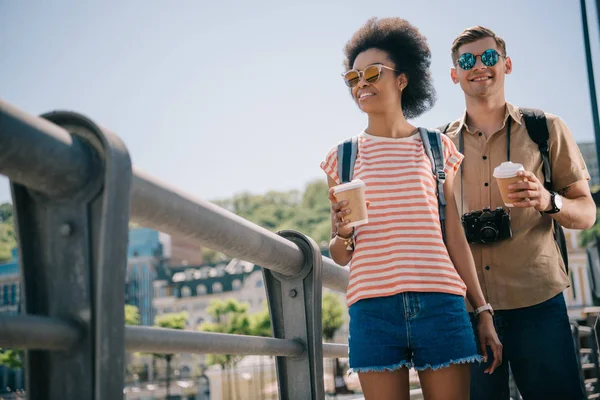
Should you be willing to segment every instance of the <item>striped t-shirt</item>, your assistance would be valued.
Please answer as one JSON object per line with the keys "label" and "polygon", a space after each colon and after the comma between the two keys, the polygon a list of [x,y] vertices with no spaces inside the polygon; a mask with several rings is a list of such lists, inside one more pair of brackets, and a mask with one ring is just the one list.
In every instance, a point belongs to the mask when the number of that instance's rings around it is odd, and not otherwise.
{"label": "striped t-shirt", "polygon": [[[362,131],[358,141],[358,153],[354,170],[354,178],[363,180],[366,185],[366,197],[370,204],[368,211],[369,223],[355,228],[355,248],[350,265],[350,278],[346,296],[348,306],[361,299],[392,295],[403,292],[441,292],[465,296],[466,286],[455,269],[443,240],[439,218],[436,184],[430,161],[425,152],[419,133],[405,138],[390,138],[374,136]],[[449,138],[442,134],[446,174],[455,174],[463,158]],[[338,184],[337,145],[327,155],[320,166]]]}

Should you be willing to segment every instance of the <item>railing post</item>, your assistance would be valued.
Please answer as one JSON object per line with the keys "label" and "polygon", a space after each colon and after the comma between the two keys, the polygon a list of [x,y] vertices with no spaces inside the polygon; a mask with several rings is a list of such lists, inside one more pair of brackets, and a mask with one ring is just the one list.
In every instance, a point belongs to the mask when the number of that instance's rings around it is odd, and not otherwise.
{"label": "railing post", "polygon": [[322,257],[316,243],[308,237],[299,233],[291,231],[281,231],[280,235],[295,243],[302,251],[304,255],[304,264],[300,272],[293,276],[285,276],[267,269],[263,269],[264,278],[272,323],[274,337],[297,340],[304,346],[305,350],[299,357],[277,357],[276,362],[280,398],[284,400],[293,399],[319,400],[324,398],[323,362],[322,341],[322,302]]}
{"label": "railing post", "polygon": [[[120,139],[105,131],[83,116],[68,112],[55,112],[41,116],[65,129],[86,149],[92,173],[91,178],[83,187],[60,196],[47,196],[11,181],[19,246],[23,293],[24,313],[48,316],[72,321],[81,327],[80,341],[71,349],[65,352],[30,350],[26,356],[26,386],[28,400],[109,400],[123,398],[124,352],[124,292],[132,170],[128,153]],[[48,185],[70,177],[49,176]],[[52,149],[48,148],[47,156],[52,157]]]}

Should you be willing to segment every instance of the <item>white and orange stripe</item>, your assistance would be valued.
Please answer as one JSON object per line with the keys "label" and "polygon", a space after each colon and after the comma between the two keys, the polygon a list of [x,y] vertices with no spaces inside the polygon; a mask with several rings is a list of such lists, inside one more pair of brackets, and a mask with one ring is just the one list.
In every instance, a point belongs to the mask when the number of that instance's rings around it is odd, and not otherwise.
{"label": "white and orange stripe", "polygon": [[[366,196],[370,203],[368,224],[357,228],[355,233],[356,245],[350,265],[350,279],[347,291],[348,306],[361,299],[373,297],[386,296],[408,291],[421,292],[441,292],[465,296],[466,286],[456,271],[443,241],[439,217],[435,180],[419,134],[406,138],[387,138],[372,136],[362,131],[358,141],[359,148],[353,177],[363,180],[366,185]],[[455,173],[463,158],[451,141],[443,134],[443,148],[446,174]],[[337,145],[328,154],[320,166],[333,180],[340,183],[337,171]]]}

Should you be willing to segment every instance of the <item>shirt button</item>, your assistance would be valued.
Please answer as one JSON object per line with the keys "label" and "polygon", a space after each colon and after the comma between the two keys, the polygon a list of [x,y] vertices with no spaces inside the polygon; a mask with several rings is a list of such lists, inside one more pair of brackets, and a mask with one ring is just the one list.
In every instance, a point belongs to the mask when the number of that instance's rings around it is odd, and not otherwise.
{"label": "shirt button", "polygon": [[480,132],[479,131],[478,136],[482,136],[482,132]]}
{"label": "shirt button", "polygon": [[485,266],[486,271],[487,270],[490,270],[490,266]]}
{"label": "shirt button", "polygon": [[490,183],[486,182],[485,181],[484,186],[488,187],[490,185],[488,184]]}
{"label": "shirt button", "polygon": [[484,161],[485,160],[488,158],[485,156],[482,157]]}

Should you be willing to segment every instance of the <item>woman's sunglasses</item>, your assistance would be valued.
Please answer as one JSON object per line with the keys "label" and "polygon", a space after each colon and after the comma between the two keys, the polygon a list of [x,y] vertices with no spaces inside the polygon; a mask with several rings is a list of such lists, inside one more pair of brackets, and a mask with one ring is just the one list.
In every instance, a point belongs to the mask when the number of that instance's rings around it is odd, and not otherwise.
{"label": "woman's sunglasses", "polygon": [[345,83],[348,87],[353,88],[359,83],[362,78],[369,83],[375,83],[380,78],[383,68],[393,71],[398,72],[398,71],[390,67],[388,67],[382,64],[374,64],[369,66],[368,66],[362,71],[354,69],[348,71],[342,74]]}
{"label": "woman's sunglasses", "polygon": [[466,70],[470,70],[475,66],[477,57],[481,57],[481,60],[484,65],[488,67],[491,67],[497,64],[499,57],[506,57],[501,55],[494,49],[487,49],[480,55],[474,55],[471,53],[465,53],[461,54],[457,61],[457,62],[461,69]]}

